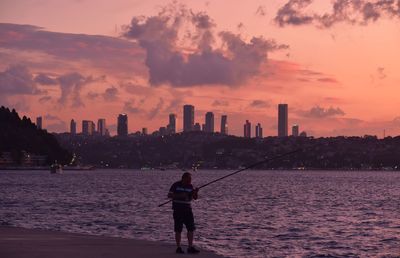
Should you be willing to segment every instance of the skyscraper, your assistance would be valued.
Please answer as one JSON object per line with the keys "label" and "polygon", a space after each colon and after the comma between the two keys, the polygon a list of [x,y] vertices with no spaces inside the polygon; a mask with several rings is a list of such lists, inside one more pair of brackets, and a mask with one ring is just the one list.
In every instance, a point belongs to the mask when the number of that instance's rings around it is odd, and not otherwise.
{"label": "skyscraper", "polygon": [[207,112],[205,116],[205,132],[209,132],[213,133],[214,131],[214,114],[211,112]]}
{"label": "skyscraper", "polygon": [[76,135],[76,123],[73,118],[70,123],[70,132],[72,135]]}
{"label": "skyscraper", "polygon": [[222,115],[221,118],[221,134],[227,135],[228,133],[228,126],[227,115]]}
{"label": "skyscraper", "polygon": [[42,117],[40,116],[36,118],[36,125],[38,129],[42,129]]}
{"label": "skyscraper", "polygon": [[82,123],[82,134],[85,135],[89,136],[94,134],[95,128],[95,123],[93,121],[87,120],[83,120]]}
{"label": "skyscraper", "polygon": [[167,127],[168,131],[169,134],[173,134],[176,133],[176,115],[171,113],[170,115],[169,113],[169,123]]}
{"label": "skyscraper", "polygon": [[251,124],[247,119],[246,122],[244,125],[244,137],[249,138],[251,138]]}
{"label": "skyscraper", "polygon": [[258,123],[255,128],[256,139],[257,138],[263,138],[263,130],[260,123]]}
{"label": "skyscraper", "polygon": [[98,123],[97,128],[98,134],[101,136],[105,136],[106,134],[106,120],[104,119],[98,119]]}
{"label": "skyscraper", "polygon": [[183,110],[184,115],[183,120],[183,131],[185,132],[192,131],[194,128],[194,106],[190,105],[184,105]]}
{"label": "skyscraper", "polygon": [[296,124],[295,123],[292,127],[292,136],[296,136],[295,137],[299,136],[299,126]]}
{"label": "skyscraper", "polygon": [[278,136],[280,137],[284,137],[288,136],[288,104],[279,104],[278,107]]}
{"label": "skyscraper", "polygon": [[119,114],[117,124],[117,135],[121,137],[126,137],[128,134],[128,119],[127,114]]}

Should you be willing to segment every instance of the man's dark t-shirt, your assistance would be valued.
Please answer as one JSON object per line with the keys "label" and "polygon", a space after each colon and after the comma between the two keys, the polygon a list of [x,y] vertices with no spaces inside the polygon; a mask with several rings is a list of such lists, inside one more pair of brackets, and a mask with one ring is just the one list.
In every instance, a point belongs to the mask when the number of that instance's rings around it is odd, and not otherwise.
{"label": "man's dark t-shirt", "polygon": [[172,208],[175,210],[191,210],[191,202],[193,198],[193,184],[185,185],[181,182],[183,181],[178,181],[173,184],[170,189],[170,192],[176,194],[186,193],[184,198],[174,198],[172,204]]}

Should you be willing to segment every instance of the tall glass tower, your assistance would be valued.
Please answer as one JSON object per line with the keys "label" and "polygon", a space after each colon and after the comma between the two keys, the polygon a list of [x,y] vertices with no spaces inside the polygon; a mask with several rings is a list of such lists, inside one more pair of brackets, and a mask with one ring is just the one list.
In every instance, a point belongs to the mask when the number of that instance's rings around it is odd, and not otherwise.
{"label": "tall glass tower", "polygon": [[288,104],[278,104],[278,137],[284,137],[288,136]]}
{"label": "tall glass tower", "polygon": [[127,114],[119,114],[118,118],[117,129],[117,135],[119,136],[126,137],[128,134],[128,119]]}
{"label": "tall glass tower", "polygon": [[183,130],[184,132],[193,131],[194,127],[194,106],[192,105],[184,105],[183,108]]}

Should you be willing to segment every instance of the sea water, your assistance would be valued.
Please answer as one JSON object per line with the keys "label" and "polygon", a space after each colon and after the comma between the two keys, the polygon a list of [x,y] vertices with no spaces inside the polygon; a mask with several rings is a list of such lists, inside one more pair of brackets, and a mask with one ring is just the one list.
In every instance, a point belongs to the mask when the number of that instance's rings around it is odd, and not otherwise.
{"label": "sea water", "polygon": [[[245,171],[199,190],[199,200],[192,203],[196,224],[195,245],[229,257],[400,257],[400,172],[364,171]],[[162,241],[174,243],[172,212],[170,204],[158,207],[166,198],[170,186],[181,177],[183,171],[129,170],[95,170],[91,171],[66,171],[62,174],[51,174],[46,171],[0,171],[0,225],[6,225],[128,238]],[[193,186],[199,186],[232,172],[220,170],[199,170],[192,173]]]}

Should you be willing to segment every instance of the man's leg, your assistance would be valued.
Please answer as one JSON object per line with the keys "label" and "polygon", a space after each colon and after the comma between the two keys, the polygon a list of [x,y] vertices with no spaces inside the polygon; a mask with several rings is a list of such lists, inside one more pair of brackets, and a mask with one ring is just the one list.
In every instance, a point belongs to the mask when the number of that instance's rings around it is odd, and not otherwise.
{"label": "man's leg", "polygon": [[193,246],[193,244],[194,232],[192,231],[188,231],[187,234],[188,242],[188,246],[189,248]]}
{"label": "man's leg", "polygon": [[175,232],[175,238],[177,247],[180,247],[181,245],[181,232]]}
{"label": "man's leg", "polygon": [[195,227],[193,215],[193,214],[191,211],[187,213],[186,222],[185,224],[187,229],[188,247],[188,253],[193,253],[191,254],[199,253],[200,251],[193,247],[193,242]]}
{"label": "man's leg", "polygon": [[187,233],[188,243],[188,247],[187,252],[190,253],[195,254],[201,252],[193,246],[193,243],[194,231],[189,231],[189,229]]}
{"label": "man's leg", "polygon": [[175,232],[175,238],[177,247],[176,252],[176,253],[180,254],[184,254],[184,252],[180,245],[181,243],[181,232]]}
{"label": "man's leg", "polygon": [[181,234],[183,226],[182,217],[180,213],[176,211],[175,210],[173,214],[174,222],[174,228],[176,244],[177,246],[176,253],[182,254],[184,253],[181,247]]}

